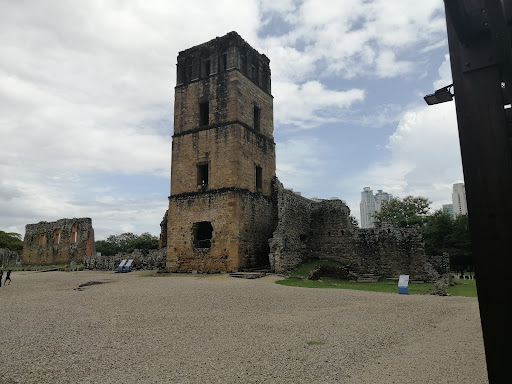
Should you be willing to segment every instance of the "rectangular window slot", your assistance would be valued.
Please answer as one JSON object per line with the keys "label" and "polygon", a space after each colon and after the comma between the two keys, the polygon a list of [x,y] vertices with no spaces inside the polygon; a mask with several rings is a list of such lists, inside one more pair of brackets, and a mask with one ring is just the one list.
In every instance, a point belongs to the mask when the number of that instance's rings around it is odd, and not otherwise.
{"label": "rectangular window slot", "polygon": [[257,131],[259,132],[260,130],[260,124],[261,110],[258,106],[254,105],[253,114],[253,128]]}
{"label": "rectangular window slot", "polygon": [[222,56],[223,70],[226,70],[227,68],[227,53],[224,53]]}
{"label": "rectangular window slot", "polygon": [[198,188],[202,188],[207,186],[208,184],[208,176],[209,168],[208,163],[197,164],[197,180]]}
{"label": "rectangular window slot", "polygon": [[255,169],[255,178],[256,188],[257,190],[261,190],[262,188],[262,169],[260,166],[256,166]]}
{"label": "rectangular window slot", "polygon": [[208,77],[210,75],[211,71],[211,64],[210,60],[204,60],[203,63],[203,77]]}
{"label": "rectangular window slot", "polygon": [[199,119],[199,125],[202,126],[209,125],[209,102],[204,102],[199,104],[199,110],[200,114]]}
{"label": "rectangular window slot", "polygon": [[54,245],[59,244],[60,244],[61,238],[61,236],[62,230],[56,230],[54,233],[53,238],[54,236]]}

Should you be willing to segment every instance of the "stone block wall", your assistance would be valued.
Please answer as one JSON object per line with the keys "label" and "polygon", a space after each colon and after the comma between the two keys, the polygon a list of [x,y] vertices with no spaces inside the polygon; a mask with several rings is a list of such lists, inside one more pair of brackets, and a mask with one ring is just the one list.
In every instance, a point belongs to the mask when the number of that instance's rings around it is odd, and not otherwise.
{"label": "stone block wall", "polygon": [[408,274],[412,280],[434,281],[449,269],[449,260],[447,255],[434,257],[425,255],[423,239],[416,230],[388,227],[373,229],[361,229],[354,227],[350,219],[350,209],[340,200],[323,200],[319,202],[310,200],[284,189],[282,184],[277,179],[274,184],[274,196],[277,206],[277,226],[270,241],[270,266],[276,272],[281,273],[294,268],[307,261],[314,259],[332,260],[347,266],[356,273],[373,273],[378,276],[395,278],[402,274]]}
{"label": "stone block wall", "polygon": [[[192,271],[216,272],[235,271],[268,263],[268,239],[271,235],[271,224],[273,215],[271,198],[261,194],[234,188],[227,188],[212,191],[174,196],[169,197],[168,247],[167,268],[172,271]],[[206,222],[210,224],[213,230],[211,239],[207,246],[198,243],[197,234],[197,224]]]}
{"label": "stone block wall", "polygon": [[131,267],[134,270],[161,270],[165,269],[166,255],[166,249],[152,250],[143,250],[137,249],[130,253],[126,253],[122,252],[117,254],[114,256],[93,256],[84,258],[84,268],[87,269],[112,270],[116,270],[122,259],[133,259],[134,261]]}
{"label": "stone block wall", "polygon": [[[273,136],[273,98],[264,92],[249,79],[244,76],[236,69],[232,69],[223,73],[182,86],[177,86],[175,92],[175,125],[174,134],[184,134],[192,131],[205,129],[209,126],[214,126],[237,123],[245,126],[269,138]],[[200,104],[208,102],[208,123],[204,124],[202,120]],[[254,120],[254,106],[258,107],[261,113],[258,125]]]}
{"label": "stone block wall", "polygon": [[240,228],[238,244],[239,244],[239,260],[238,270],[244,270],[254,268],[269,266],[269,240],[272,236],[273,231],[275,227],[275,212],[273,203],[271,198],[262,194],[256,193],[241,193],[240,216]]}
{"label": "stone block wall", "polygon": [[4,267],[5,268],[10,267],[21,266],[21,257],[18,253],[5,248],[0,248],[0,267]]}
{"label": "stone block wall", "polygon": [[422,280],[426,281],[435,280],[438,276],[429,276],[425,267],[425,263],[427,263],[427,257],[425,253],[423,240],[420,234],[416,231],[412,229],[402,229],[390,227],[388,228],[360,229],[356,230],[353,237],[354,245],[354,257],[350,260],[356,271],[362,273],[373,273],[379,276],[388,277],[397,277],[402,274],[408,274],[412,280]]}
{"label": "stone block wall", "polygon": [[312,233],[310,224],[312,219],[312,201],[297,195],[291,191],[285,189],[276,177],[274,181],[274,199],[276,206],[276,227],[269,241],[270,248],[269,261],[272,270],[279,273],[292,269],[312,258],[310,244]]}
{"label": "stone block wall", "polygon": [[22,258],[23,265],[47,265],[70,264],[72,263],[81,264],[86,256],[92,256],[96,254],[95,247],[94,232],[91,218],[74,218],[72,219],[61,219],[54,222],[40,222],[36,224],[30,224],[26,225]]}
{"label": "stone block wall", "polygon": [[[275,174],[275,145],[272,140],[247,129],[240,125],[226,125],[196,132],[191,134],[174,136],[172,147],[173,158],[171,182],[171,195],[232,187],[236,187],[255,192],[259,191],[266,195],[271,196],[271,181]],[[198,164],[208,164],[208,184],[203,186],[198,184]],[[262,168],[262,188],[258,189],[256,185],[256,165]]]}

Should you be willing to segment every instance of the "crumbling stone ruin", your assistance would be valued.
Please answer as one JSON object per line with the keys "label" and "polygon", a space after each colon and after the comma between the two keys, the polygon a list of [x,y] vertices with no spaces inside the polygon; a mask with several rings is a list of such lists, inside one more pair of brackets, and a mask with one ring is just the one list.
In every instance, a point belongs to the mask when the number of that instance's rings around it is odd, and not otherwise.
{"label": "crumbling stone ruin", "polygon": [[358,229],[352,224],[349,208],[340,200],[309,200],[285,189],[275,176],[275,145],[273,137],[273,100],[271,86],[269,59],[255,50],[234,31],[226,35],[180,52],[178,56],[175,96],[174,131],[172,145],[171,190],[168,212],[162,223],[161,247],[167,247],[166,270],[214,272],[245,270],[260,267],[267,267],[278,273],[292,269],[302,263],[316,258],[338,261],[349,268],[351,273],[374,273],[384,277],[397,277],[401,274],[408,274],[415,280],[435,280],[448,269],[447,257],[428,257],[425,253],[422,238],[416,231],[389,227],[374,229]]}
{"label": "crumbling stone ruin", "polygon": [[175,95],[174,132],[172,144],[171,192],[169,203],[167,230],[167,269],[173,271],[234,271],[268,264],[269,245],[267,240],[272,236],[273,208],[271,183],[275,175],[275,145],[273,137],[273,98],[270,92],[270,71],[268,58],[252,48],[235,31],[224,36],[180,52],[178,58]]}
{"label": "crumbling stone ruin", "polygon": [[305,262],[316,259],[336,261],[347,267],[352,273],[363,274],[373,273],[377,276],[394,278],[402,274],[408,274],[412,280],[435,281],[439,276],[448,273],[449,261],[448,255],[433,257],[425,255],[423,239],[416,230],[390,227],[362,229],[353,226],[348,206],[342,200],[310,200],[285,189],[277,179],[274,184],[274,193],[277,209],[277,226],[270,241],[271,252],[269,258],[272,270],[279,273],[292,269]]}
{"label": "crumbling stone ruin", "polygon": [[23,265],[48,265],[71,264],[83,264],[84,257],[96,255],[95,247],[94,232],[91,218],[74,218],[72,219],[61,219],[54,222],[40,222],[36,224],[30,224],[26,225],[22,258]]}
{"label": "crumbling stone ruin", "polygon": [[4,268],[8,267],[21,266],[21,257],[18,253],[5,248],[0,248],[0,267],[4,267]]}

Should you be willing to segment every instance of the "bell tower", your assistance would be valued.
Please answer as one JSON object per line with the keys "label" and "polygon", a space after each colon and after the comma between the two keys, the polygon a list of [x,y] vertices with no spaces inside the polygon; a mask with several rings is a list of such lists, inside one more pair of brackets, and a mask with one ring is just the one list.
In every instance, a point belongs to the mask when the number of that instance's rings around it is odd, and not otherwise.
{"label": "bell tower", "polygon": [[272,181],[275,176],[275,145],[273,137],[273,98],[271,94],[269,59],[255,50],[234,31],[226,35],[180,52],[178,56],[174,112],[174,132],[172,141],[171,190],[169,201],[167,231],[167,269],[174,271],[189,271],[193,270],[209,272],[232,271],[267,265],[269,249],[268,240],[272,235],[273,228]]}

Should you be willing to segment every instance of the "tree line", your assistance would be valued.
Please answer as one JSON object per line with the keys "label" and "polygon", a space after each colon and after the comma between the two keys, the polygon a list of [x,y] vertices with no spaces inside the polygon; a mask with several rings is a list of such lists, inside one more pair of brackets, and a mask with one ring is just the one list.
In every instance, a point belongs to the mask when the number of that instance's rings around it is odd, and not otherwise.
{"label": "tree line", "polygon": [[8,233],[0,230],[0,248],[5,248],[18,253],[21,254],[23,250],[23,243],[22,236],[17,233]]}
{"label": "tree line", "polygon": [[95,241],[96,251],[106,256],[113,256],[120,252],[130,253],[137,249],[147,250],[158,249],[159,243],[159,238],[147,232],[137,235],[130,232],[126,233],[123,233],[119,235],[109,235],[106,240]]}
{"label": "tree line", "polygon": [[472,270],[472,263],[471,242],[469,228],[468,215],[464,214],[455,217],[441,210],[438,210],[431,213],[430,209],[431,201],[424,197],[408,196],[402,199],[397,198],[384,202],[380,212],[374,215],[376,227],[379,227],[387,223],[400,228],[414,228],[422,234],[425,242],[425,250],[428,255],[440,255],[445,252],[450,253],[450,262],[453,268],[461,270]]}

